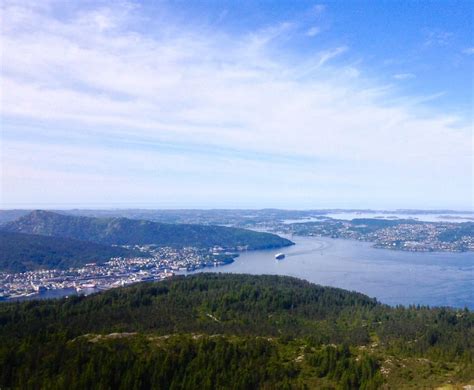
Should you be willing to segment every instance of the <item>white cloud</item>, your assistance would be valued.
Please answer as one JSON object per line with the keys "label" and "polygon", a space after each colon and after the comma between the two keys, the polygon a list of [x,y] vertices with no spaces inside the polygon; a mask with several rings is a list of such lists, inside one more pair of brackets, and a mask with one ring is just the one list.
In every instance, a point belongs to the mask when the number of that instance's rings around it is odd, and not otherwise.
{"label": "white cloud", "polygon": [[[167,187],[166,193],[182,191],[187,194],[197,185],[203,193],[226,196],[274,196],[282,199],[319,198],[343,199],[348,191],[360,200],[369,191],[374,197],[393,197],[406,190],[406,199],[425,190],[434,194],[444,180],[457,188],[444,196],[451,199],[462,197],[456,191],[468,194],[471,154],[469,125],[459,127],[460,118],[419,109],[411,98],[395,96],[384,84],[362,77],[360,68],[330,61],[349,50],[344,45],[322,50],[311,56],[292,55],[279,47],[290,39],[293,23],[283,23],[252,32],[230,35],[204,27],[174,25],[172,18],[161,18],[159,23],[144,20],[153,26],[153,33],[144,33],[128,27],[139,10],[127,5],[106,7],[73,13],[67,21],[56,19],[48,9],[6,5],[3,9],[2,64],[2,115],[6,123],[26,122],[32,130],[27,137],[40,140],[35,147],[31,140],[21,142],[21,130],[12,125],[4,130],[13,141],[3,141],[9,151],[3,162],[8,200],[37,195],[38,186],[28,191],[28,182],[39,176],[49,183],[57,178],[76,177],[75,191],[60,190],[63,198],[84,196],[94,186],[97,196],[124,191],[121,197],[153,196],[153,191]],[[211,155],[193,157],[146,151],[157,144],[184,145],[189,149],[231,150],[225,160]],[[52,153],[44,141],[51,134],[59,146]],[[120,140],[120,150],[110,152],[105,140]],[[290,184],[287,191],[271,195],[282,180]],[[77,137],[86,140],[74,149],[66,144]],[[143,149],[127,148],[127,140],[140,143]],[[100,189],[100,177],[110,178],[110,183]],[[126,182],[135,183],[137,189],[123,189]],[[18,160],[15,155],[31,156],[30,160]],[[393,76],[399,79],[407,78],[408,73]],[[290,159],[307,161],[298,165]],[[159,174],[149,168],[158,166]]]}
{"label": "white cloud", "polygon": [[473,55],[474,53],[474,47],[470,47],[465,49],[462,51],[464,54],[470,55]]}
{"label": "white cloud", "polygon": [[319,27],[315,26],[310,28],[306,31],[306,35],[310,37],[313,37],[319,34],[320,34],[321,31]]}
{"label": "white cloud", "polygon": [[416,75],[412,73],[398,73],[393,75],[393,78],[399,80],[404,80],[416,78]]}
{"label": "white cloud", "polygon": [[321,66],[332,59],[342,54],[348,50],[349,49],[345,46],[340,46],[342,47],[339,47],[322,52],[320,56],[320,61],[319,59],[318,65]]}

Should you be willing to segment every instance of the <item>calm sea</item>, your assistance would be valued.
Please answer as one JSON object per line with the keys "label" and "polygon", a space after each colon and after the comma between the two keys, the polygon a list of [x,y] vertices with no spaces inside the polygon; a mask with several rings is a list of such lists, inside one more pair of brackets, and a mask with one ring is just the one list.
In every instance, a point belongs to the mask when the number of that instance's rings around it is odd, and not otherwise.
{"label": "calm sea", "polygon": [[[302,237],[294,236],[289,238],[297,244],[293,246],[277,250],[250,251],[242,254],[231,264],[226,266],[201,270],[196,272],[220,272],[288,275],[304,279],[318,284],[337,287],[360,292],[376,298],[380,301],[391,305],[402,304],[415,304],[435,306],[449,306],[474,309],[474,252],[456,253],[435,252],[431,253],[420,253],[371,248],[371,243],[348,240],[313,237]],[[281,251],[287,256],[283,260],[277,261],[274,256]]]}

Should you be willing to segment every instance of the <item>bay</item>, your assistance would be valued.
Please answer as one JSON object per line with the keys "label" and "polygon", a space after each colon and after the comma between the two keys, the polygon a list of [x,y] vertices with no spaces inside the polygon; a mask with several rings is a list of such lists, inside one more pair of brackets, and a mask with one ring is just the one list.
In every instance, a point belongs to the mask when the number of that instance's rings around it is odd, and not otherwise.
{"label": "bay", "polygon": [[[295,242],[294,246],[281,249],[243,252],[232,264],[215,268],[209,268],[187,273],[202,272],[222,272],[260,274],[274,274],[292,276],[322,285],[337,287],[360,292],[376,298],[381,302],[391,305],[411,305],[448,306],[474,309],[474,252],[459,253],[439,252],[410,252],[373,248],[371,243],[342,239],[292,236],[288,238]],[[275,260],[275,254],[282,252],[287,256],[282,260]]]}

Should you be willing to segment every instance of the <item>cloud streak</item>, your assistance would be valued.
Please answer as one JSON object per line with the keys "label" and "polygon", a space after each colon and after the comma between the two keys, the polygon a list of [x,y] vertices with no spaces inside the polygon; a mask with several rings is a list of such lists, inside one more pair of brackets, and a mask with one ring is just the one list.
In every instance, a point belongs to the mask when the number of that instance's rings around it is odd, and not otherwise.
{"label": "cloud streak", "polygon": [[[397,96],[391,87],[361,75],[364,71],[343,61],[347,46],[317,47],[309,55],[288,51],[295,29],[295,22],[287,21],[257,30],[230,34],[203,26],[176,24],[172,18],[162,17],[157,24],[142,14],[140,8],[132,4],[69,11],[67,19],[57,17],[50,6],[40,8],[8,3],[3,8],[2,65],[2,115],[5,125],[3,185],[7,190],[2,195],[6,203],[23,196],[32,177],[44,177],[44,182],[52,182],[56,174],[76,180],[75,193],[85,195],[92,186],[90,178],[114,177],[110,184],[97,188],[97,200],[118,191],[118,183],[132,181],[142,190],[142,198],[153,199],[152,194],[166,186],[168,198],[175,192],[189,193],[198,183],[189,177],[202,175],[203,181],[202,198],[228,197],[235,200],[238,194],[249,193],[248,198],[261,198],[258,177],[265,177],[261,185],[276,186],[283,175],[292,185],[292,189],[272,196],[289,205],[298,202],[347,202],[343,182],[362,207],[362,189],[381,192],[372,199],[374,203],[394,192],[405,202],[419,198],[422,190],[436,191],[444,178],[466,192],[438,191],[440,205],[451,199],[462,204],[473,189],[466,181],[470,168],[470,131],[461,118],[420,108]],[[205,146],[213,150],[226,149],[246,154],[244,159],[231,152],[226,160],[198,152]],[[157,144],[185,144],[195,155],[164,152]],[[31,130],[27,136],[37,139],[36,147],[25,141],[18,123],[27,123]],[[50,133],[54,138],[67,153],[51,153]],[[123,190],[119,198],[140,198],[140,191]],[[116,154],[110,152],[106,139],[117,140],[121,145]],[[37,154],[27,161],[14,157],[37,148]],[[151,33],[134,27],[137,20],[154,28]],[[127,146],[130,141],[151,147],[152,152]],[[304,159],[304,164],[274,162],[289,158]],[[398,80],[412,78],[411,73],[393,75]],[[58,199],[67,199],[72,195],[62,190]],[[159,175],[148,166],[164,167]],[[33,187],[28,193],[38,197],[38,187]],[[325,11],[323,6],[314,9],[319,15]],[[108,169],[92,169],[95,163]],[[52,195],[41,193],[46,201]],[[265,189],[263,193],[271,197],[271,191]],[[253,156],[266,156],[265,161]]]}
{"label": "cloud streak", "polygon": [[416,78],[416,75],[412,73],[398,73],[393,75],[393,78],[399,80],[406,80]]}

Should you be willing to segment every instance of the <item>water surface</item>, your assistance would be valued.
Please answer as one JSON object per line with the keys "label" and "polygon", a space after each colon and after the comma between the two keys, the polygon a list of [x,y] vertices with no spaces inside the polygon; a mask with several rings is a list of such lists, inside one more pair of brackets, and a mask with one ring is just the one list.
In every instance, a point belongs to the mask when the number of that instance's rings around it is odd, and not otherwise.
{"label": "water surface", "polygon": [[[218,267],[205,268],[194,272],[221,272],[259,274],[273,274],[293,276],[319,284],[361,292],[390,305],[401,304],[405,305],[414,304],[437,306],[468,307],[474,311],[474,252],[457,253],[435,252],[431,253],[403,251],[373,248],[370,243],[341,239],[293,236],[289,238],[297,244],[290,247],[271,250],[250,251],[242,253],[232,264]],[[73,288],[47,291],[31,297],[21,299],[33,299],[55,298],[78,294]],[[286,255],[284,260],[276,260],[275,255],[282,252]],[[81,293],[89,294],[99,290],[91,289]]]}
{"label": "water surface", "polygon": [[[401,304],[405,305],[412,304],[439,306],[467,307],[474,309],[474,252],[457,253],[435,252],[430,253],[410,252],[372,248],[371,243],[361,242],[352,240],[294,236],[289,238],[297,244],[287,248],[272,250],[251,251],[243,253],[232,264],[215,268],[207,268],[195,272],[220,272],[288,275],[304,279],[318,284],[343,288],[360,292],[376,298],[380,301],[392,305]],[[279,261],[273,256],[280,252],[286,253],[286,258]]]}

